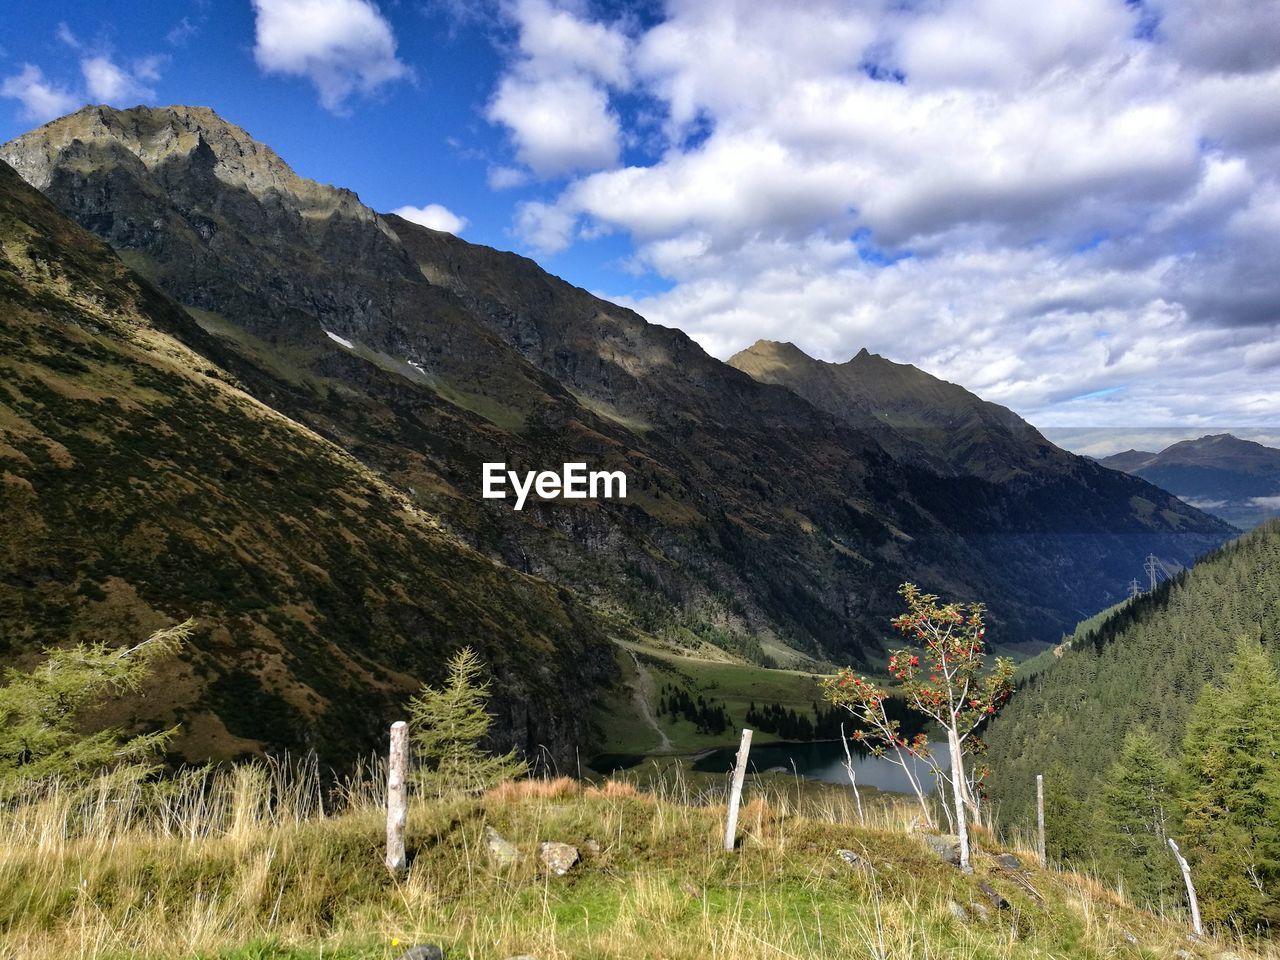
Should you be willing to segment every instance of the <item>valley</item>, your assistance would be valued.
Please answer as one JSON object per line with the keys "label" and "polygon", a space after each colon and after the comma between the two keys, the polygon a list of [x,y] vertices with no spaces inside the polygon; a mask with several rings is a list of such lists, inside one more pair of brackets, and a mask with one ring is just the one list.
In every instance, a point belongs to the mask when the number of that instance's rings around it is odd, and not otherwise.
{"label": "valley", "polygon": [[[1270,825],[1280,794],[1273,733],[1280,720],[1280,522],[1270,518],[1279,452],[1224,435],[1096,460],[1061,448],[1011,408],[867,348],[834,363],[763,337],[721,362],[687,334],[567,282],[535,262],[366,205],[353,191],[302,178],[269,146],[209,108],[88,105],[0,145],[0,826],[0,955],[223,960],[355,958],[747,957],[1275,957],[1280,845]],[[1170,841],[1188,850],[1202,893],[1183,892]],[[753,730],[752,751],[730,787],[741,730]],[[176,636],[170,654],[143,665],[148,644]],[[1045,826],[1035,814],[1037,776],[1048,786]]]}

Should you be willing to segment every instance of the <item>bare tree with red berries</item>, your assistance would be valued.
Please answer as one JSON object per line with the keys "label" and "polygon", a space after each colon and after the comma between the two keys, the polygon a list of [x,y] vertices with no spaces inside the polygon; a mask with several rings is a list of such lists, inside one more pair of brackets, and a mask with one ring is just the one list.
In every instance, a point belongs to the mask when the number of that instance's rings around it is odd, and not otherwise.
{"label": "bare tree with red berries", "polygon": [[[982,604],[943,604],[936,595],[925,593],[909,582],[898,589],[908,608],[891,623],[914,647],[892,652],[887,669],[896,686],[891,690],[911,708],[935,721],[946,735],[950,764],[949,777],[962,869],[970,870],[969,815],[976,817],[985,767],[972,785],[965,769],[965,755],[981,752],[982,744],[976,733],[1008,699],[1012,691],[1013,663],[1007,658],[996,658],[989,671],[985,664],[986,646]],[[939,769],[929,752],[928,737],[922,732],[909,741],[901,734],[898,722],[889,718],[883,705],[892,691],[848,669],[824,681],[824,692],[831,702],[849,709],[863,729],[854,734],[855,739],[869,740],[874,753],[889,756],[904,767],[923,808],[927,810],[918,780],[910,771],[911,759],[919,758]]]}

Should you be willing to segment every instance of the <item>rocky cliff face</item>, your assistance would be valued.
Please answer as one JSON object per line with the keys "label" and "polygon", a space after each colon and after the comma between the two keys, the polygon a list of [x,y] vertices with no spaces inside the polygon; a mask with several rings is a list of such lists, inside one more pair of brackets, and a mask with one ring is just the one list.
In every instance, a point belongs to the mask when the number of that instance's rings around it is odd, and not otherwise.
{"label": "rocky cliff face", "polygon": [[[1047,469],[1028,454],[1008,468],[1007,451],[1042,449],[1034,431],[980,405],[966,410],[965,457],[949,457],[947,442],[912,446],[881,423],[787,386],[763,382],[708,356],[680,332],[662,328],[546,274],[532,262],[369,211],[351,193],[297,179],[270,150],[206,110],[87,108],[0,148],[63,211],[105,240],[200,321],[200,349],[258,400],[309,427],[375,469],[477,550],[519,571],[550,578],[642,630],[687,646],[712,643],[753,657],[780,644],[855,662],[877,648],[900,581],[914,578],[936,591],[988,601],[1002,640],[1049,640],[1117,593],[1149,550],[1183,564],[1227,535],[1228,528],[1139,481],[1103,487],[1077,481],[1082,466],[1045,447]],[[526,470],[579,460],[629,473],[632,493],[626,502],[541,502],[516,515],[507,503],[479,499],[480,463],[496,459]],[[945,432],[958,387],[923,397],[912,415]],[[1036,491],[1036,499],[1009,493],[1020,485]]]}

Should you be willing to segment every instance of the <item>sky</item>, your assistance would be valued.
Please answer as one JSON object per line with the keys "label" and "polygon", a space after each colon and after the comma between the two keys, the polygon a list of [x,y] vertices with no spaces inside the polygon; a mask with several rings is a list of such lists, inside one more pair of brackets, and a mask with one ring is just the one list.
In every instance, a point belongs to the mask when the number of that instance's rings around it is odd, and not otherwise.
{"label": "sky", "polygon": [[858,0],[854,1],[674,0],[644,4],[582,0],[193,0],[99,3],[22,2],[0,36],[0,141],[87,103],[206,104],[276,149],[301,175],[354,189],[367,204],[479,242],[529,255],[565,279],[685,332],[722,359],[760,339],[789,340],[822,360],[845,361],[863,347],[961,384],[1045,427],[1120,433],[1162,428],[1183,437],[1223,431],[1280,438],[1280,0]]}

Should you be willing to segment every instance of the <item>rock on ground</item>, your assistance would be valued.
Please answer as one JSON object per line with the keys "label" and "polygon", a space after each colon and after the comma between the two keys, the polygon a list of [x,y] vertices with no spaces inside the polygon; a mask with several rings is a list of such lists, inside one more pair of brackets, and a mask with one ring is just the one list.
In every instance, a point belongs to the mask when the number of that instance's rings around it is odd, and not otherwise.
{"label": "rock on ground", "polygon": [[398,960],[445,960],[445,955],[443,949],[437,945],[429,944],[416,945],[408,949]]}
{"label": "rock on ground", "polygon": [[521,856],[515,845],[506,840],[492,826],[486,826],[485,831],[486,843],[491,857],[499,867],[509,867],[521,861]]}
{"label": "rock on ground", "polygon": [[950,835],[940,835],[929,833],[923,833],[919,835],[922,841],[932,852],[945,861],[958,866],[960,862],[960,848],[958,836]]}
{"label": "rock on ground", "polygon": [[579,853],[576,847],[563,843],[551,841],[542,843],[539,847],[539,858],[548,871],[558,876],[564,876],[579,860]]}

